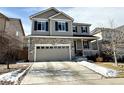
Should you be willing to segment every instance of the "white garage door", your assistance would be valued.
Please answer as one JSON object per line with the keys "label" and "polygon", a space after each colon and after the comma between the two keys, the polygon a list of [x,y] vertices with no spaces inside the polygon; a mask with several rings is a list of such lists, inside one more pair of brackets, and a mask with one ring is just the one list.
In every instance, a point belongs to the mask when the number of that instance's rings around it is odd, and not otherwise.
{"label": "white garage door", "polygon": [[59,61],[70,60],[71,58],[70,50],[70,46],[67,44],[65,44],[61,45],[63,44],[59,45],[51,45],[43,44],[41,45],[36,45],[35,52],[36,50],[36,59],[35,60],[39,62],[42,61]]}

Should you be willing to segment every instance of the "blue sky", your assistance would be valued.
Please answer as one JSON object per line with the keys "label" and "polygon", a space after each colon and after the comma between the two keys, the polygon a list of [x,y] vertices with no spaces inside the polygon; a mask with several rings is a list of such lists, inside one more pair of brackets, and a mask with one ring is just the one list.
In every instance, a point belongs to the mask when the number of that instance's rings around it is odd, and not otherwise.
{"label": "blue sky", "polygon": [[[114,20],[114,22],[115,26],[119,26],[124,25],[124,8],[122,7],[118,8],[114,7],[109,8],[101,7],[57,7],[58,10],[59,8],[59,10],[64,12],[72,17],[73,17],[75,22],[79,22],[92,24],[91,29],[92,30],[96,27],[110,27],[109,19],[110,20]],[[31,21],[29,20],[29,16],[33,14],[43,10],[48,8],[46,7],[19,7],[21,8],[17,7],[6,7],[2,8],[1,6],[0,11],[0,12],[4,14],[9,17],[14,18],[20,18],[22,21],[23,25],[26,35],[30,34],[31,30]]]}

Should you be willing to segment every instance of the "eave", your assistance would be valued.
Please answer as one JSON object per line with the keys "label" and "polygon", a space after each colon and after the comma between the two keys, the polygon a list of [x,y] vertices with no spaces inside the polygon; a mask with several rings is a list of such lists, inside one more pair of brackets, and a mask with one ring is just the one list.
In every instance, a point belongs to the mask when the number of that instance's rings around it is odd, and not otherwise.
{"label": "eave", "polygon": [[70,39],[97,39],[97,37],[80,37],[68,36],[36,36],[30,35],[26,37],[29,38],[57,38]]}

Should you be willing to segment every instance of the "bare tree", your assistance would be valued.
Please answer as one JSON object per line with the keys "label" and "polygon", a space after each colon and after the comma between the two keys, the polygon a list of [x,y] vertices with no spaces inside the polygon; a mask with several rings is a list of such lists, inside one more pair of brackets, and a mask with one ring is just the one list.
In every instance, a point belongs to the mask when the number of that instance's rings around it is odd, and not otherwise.
{"label": "bare tree", "polygon": [[5,33],[0,33],[0,63],[6,63],[7,67],[8,70],[10,68],[9,64],[17,60],[18,58],[18,52],[20,49],[19,45],[20,45],[21,42],[18,40],[14,38],[13,38]]}
{"label": "bare tree", "polygon": [[111,29],[110,31],[112,32],[110,33],[111,35],[110,45],[112,49],[114,61],[116,66],[118,66],[117,56],[119,53],[118,48],[122,46],[123,40],[124,36],[123,38],[124,34],[122,33],[120,32],[122,31],[120,31],[115,28],[115,24],[113,19],[109,20],[109,21]]}

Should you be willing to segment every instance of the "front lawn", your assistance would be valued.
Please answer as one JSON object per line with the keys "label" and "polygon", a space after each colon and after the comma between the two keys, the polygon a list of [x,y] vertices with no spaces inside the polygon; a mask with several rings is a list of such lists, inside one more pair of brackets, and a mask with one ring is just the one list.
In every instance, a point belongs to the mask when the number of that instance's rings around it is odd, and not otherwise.
{"label": "front lawn", "polygon": [[124,63],[119,63],[118,66],[115,66],[114,63],[110,62],[98,62],[95,64],[108,68],[113,69],[119,71],[119,75],[116,77],[124,78]]}

